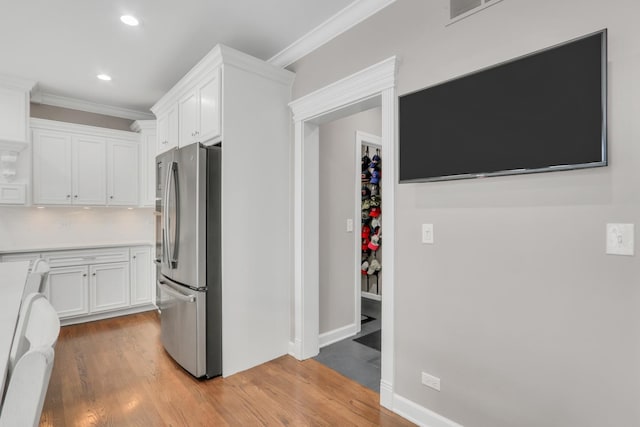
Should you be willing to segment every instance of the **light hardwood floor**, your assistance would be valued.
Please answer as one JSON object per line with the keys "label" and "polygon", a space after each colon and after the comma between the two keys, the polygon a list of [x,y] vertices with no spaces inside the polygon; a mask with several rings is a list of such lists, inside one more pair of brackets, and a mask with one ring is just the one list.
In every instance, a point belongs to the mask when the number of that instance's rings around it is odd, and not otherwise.
{"label": "light hardwood floor", "polygon": [[141,314],[72,326],[63,328],[57,345],[53,372],[42,415],[41,426],[260,426],[376,426],[408,426],[413,424],[379,406],[379,395],[313,360],[300,362],[287,355],[252,369],[229,377],[202,381],[194,379],[179,367],[165,352],[160,343],[158,316],[154,311]]}

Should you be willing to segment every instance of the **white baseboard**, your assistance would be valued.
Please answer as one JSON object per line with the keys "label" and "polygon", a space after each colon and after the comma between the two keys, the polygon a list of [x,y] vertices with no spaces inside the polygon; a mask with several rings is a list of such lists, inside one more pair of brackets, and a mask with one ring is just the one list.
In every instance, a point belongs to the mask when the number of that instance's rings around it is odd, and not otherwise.
{"label": "white baseboard", "polygon": [[143,305],[137,306],[113,311],[75,317],[63,319],[60,320],[61,326],[65,326],[82,323],[100,320],[144,312],[146,311],[157,310],[156,306],[152,304],[145,304]]}
{"label": "white baseboard", "polygon": [[288,344],[288,354],[294,357],[296,357],[296,346],[294,342],[293,341],[289,341]]}
{"label": "white baseboard", "polygon": [[394,410],[393,405],[393,396],[394,398],[393,388],[391,384],[384,380],[381,380],[380,385],[380,404],[384,407],[392,411]]}
{"label": "white baseboard", "polygon": [[319,347],[321,348],[342,340],[348,338],[357,334],[357,325],[354,323],[319,335]]}
{"label": "white baseboard", "polygon": [[382,299],[381,295],[379,295],[363,291],[362,290],[361,295],[364,299],[365,298],[378,301],[381,301]]}
{"label": "white baseboard", "polygon": [[424,427],[463,427],[463,426],[416,403],[397,394],[393,394],[393,410],[394,412],[410,421]]}

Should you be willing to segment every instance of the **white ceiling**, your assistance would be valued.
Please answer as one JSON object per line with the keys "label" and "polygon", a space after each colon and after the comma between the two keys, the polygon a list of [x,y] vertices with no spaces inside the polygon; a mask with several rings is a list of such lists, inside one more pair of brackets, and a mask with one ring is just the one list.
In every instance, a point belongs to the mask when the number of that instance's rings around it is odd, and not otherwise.
{"label": "white ceiling", "polygon": [[[0,0],[0,74],[38,81],[38,91],[56,95],[145,112],[209,51],[219,42],[262,59],[267,60],[350,4],[354,0]],[[128,27],[118,20],[122,14],[134,14],[140,21],[139,27]],[[100,82],[95,76],[105,72],[114,78],[111,82]]]}

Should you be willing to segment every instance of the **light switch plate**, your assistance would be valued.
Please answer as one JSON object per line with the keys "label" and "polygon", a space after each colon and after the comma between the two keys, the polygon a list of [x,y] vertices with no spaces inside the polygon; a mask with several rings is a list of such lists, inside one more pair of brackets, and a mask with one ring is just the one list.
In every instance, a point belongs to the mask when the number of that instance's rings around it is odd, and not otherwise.
{"label": "light switch plate", "polygon": [[422,224],[422,243],[425,244],[433,244],[434,242],[434,231],[433,224]]}
{"label": "light switch plate", "polygon": [[610,223],[606,225],[606,254],[621,255],[634,256],[634,224],[628,224]]}
{"label": "light switch plate", "polygon": [[353,232],[354,228],[354,226],[353,219],[350,218],[346,220],[346,231],[349,232]]}

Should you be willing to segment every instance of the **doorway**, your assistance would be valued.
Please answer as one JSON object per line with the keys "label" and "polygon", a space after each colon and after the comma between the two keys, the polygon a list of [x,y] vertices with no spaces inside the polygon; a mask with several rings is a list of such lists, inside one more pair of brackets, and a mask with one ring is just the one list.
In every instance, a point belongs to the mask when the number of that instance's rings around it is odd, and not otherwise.
{"label": "doorway", "polygon": [[381,130],[381,107],[377,107],[319,125],[319,342],[320,352],[316,360],[369,388],[379,393],[381,358],[381,298],[361,300],[361,296],[373,297],[380,289],[381,270],[380,183],[381,163],[379,137]]}
{"label": "doorway", "polygon": [[379,63],[289,103],[293,113],[295,135],[294,156],[294,231],[293,239],[294,253],[294,308],[292,354],[301,360],[316,356],[319,351],[319,213],[318,187],[319,183],[318,142],[319,123],[350,115],[379,105],[382,111],[381,142],[386,158],[386,171],[382,178],[382,184],[385,189],[385,199],[382,206],[385,213],[382,219],[382,226],[385,231],[385,243],[382,247],[382,255],[385,261],[385,296],[382,302],[381,371],[380,390],[380,404],[393,409],[394,356],[393,298],[394,258],[395,154],[397,100],[395,86],[397,62],[395,56]]}

